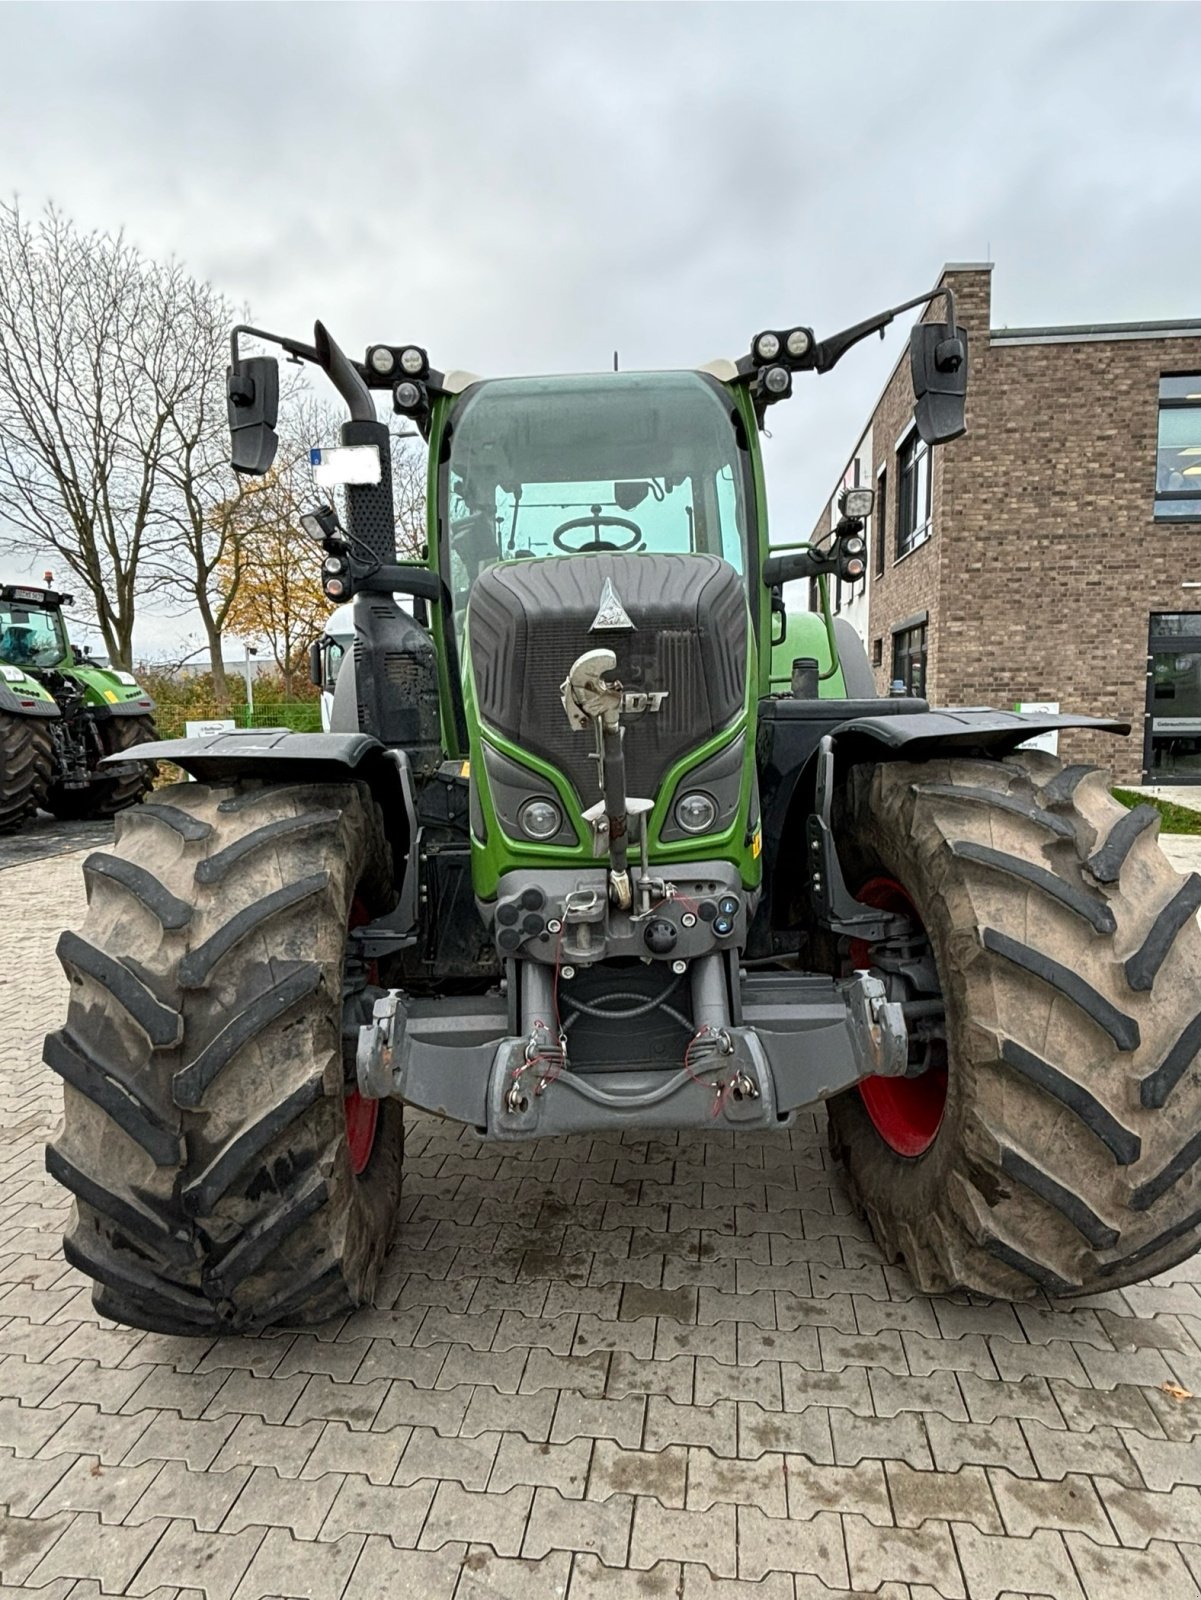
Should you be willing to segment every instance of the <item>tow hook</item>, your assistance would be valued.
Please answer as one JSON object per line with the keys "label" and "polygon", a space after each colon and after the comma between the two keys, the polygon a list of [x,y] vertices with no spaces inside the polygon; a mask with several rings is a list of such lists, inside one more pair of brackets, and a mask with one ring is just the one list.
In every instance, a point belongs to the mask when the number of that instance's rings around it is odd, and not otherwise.
{"label": "tow hook", "polygon": [[908,1031],[901,1003],[889,1001],[883,981],[873,973],[864,970],[856,972],[847,989],[846,997],[852,1041],[863,1076],[905,1076],[908,1065]]}
{"label": "tow hook", "polygon": [[356,1071],[359,1093],[366,1098],[377,1099],[385,1098],[392,1093],[394,1086],[393,1060],[403,1040],[408,1017],[406,997],[401,990],[391,990],[374,1003],[371,1022],[360,1027],[356,1058]]}

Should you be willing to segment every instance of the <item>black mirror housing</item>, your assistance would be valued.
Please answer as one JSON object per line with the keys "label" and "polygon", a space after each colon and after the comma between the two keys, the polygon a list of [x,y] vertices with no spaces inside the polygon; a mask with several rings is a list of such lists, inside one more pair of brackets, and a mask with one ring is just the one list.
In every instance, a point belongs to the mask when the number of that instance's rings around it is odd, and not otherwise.
{"label": "black mirror housing", "polygon": [[231,465],[235,471],[248,475],[264,475],[273,464],[278,444],[275,428],[278,414],[279,384],[278,362],[272,357],[259,356],[240,359],[227,369],[228,418],[231,437]]}
{"label": "black mirror housing", "polygon": [[914,418],[920,436],[927,445],[946,443],[962,436],[966,431],[965,402],[968,377],[967,333],[963,327],[934,322],[917,324],[910,338],[911,370],[915,399]]}
{"label": "black mirror housing", "polygon": [[322,680],[323,676],[322,647],[320,640],[316,640],[309,646],[309,674],[312,685],[318,688],[322,688]]}

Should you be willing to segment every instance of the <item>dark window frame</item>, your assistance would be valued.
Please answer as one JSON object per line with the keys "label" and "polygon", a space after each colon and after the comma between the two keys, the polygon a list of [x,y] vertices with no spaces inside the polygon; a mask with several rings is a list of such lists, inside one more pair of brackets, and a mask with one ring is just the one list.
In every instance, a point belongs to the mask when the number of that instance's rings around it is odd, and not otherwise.
{"label": "dark window frame", "polygon": [[1196,489],[1161,489],[1158,484],[1160,437],[1160,422],[1165,412],[1196,411],[1199,415],[1197,444],[1201,445],[1201,400],[1163,394],[1165,382],[1180,377],[1195,383],[1201,391],[1201,371],[1182,371],[1178,372],[1160,372],[1157,406],[1156,453],[1154,503],[1154,520],[1167,524],[1186,524],[1201,521],[1201,513],[1195,512],[1182,515],[1174,514],[1166,508],[1176,504],[1201,502],[1201,481]]}
{"label": "dark window frame", "polygon": [[[914,427],[905,434],[896,450],[897,466],[895,532],[895,559],[899,560],[924,543],[932,534],[932,515],[933,465],[931,452]],[[920,516],[918,504],[919,463],[925,458],[925,503]]]}
{"label": "dark window frame", "polygon": [[876,484],[877,489],[873,522],[874,543],[874,576],[880,578],[884,576],[886,561],[886,518],[888,477],[886,465],[877,475]]}
{"label": "dark window frame", "polygon": [[[890,684],[898,680],[904,682],[908,694],[918,698],[925,698],[928,661],[928,619],[907,626],[894,629],[892,636],[892,665]],[[915,665],[917,669],[915,682]]]}

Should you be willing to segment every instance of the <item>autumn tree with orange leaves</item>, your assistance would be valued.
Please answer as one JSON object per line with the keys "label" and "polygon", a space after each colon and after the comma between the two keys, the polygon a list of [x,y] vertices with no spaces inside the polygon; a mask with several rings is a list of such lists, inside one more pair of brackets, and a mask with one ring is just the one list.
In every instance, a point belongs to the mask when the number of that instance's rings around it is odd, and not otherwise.
{"label": "autumn tree with orange leaves", "polygon": [[[227,521],[234,531],[217,576],[226,605],[225,631],[269,650],[282,678],[286,698],[295,695],[297,676],[306,679],[308,646],[321,634],[333,606],[321,589],[320,572],[323,551],[300,528],[300,518],[321,496],[313,487],[309,462],[310,441],[329,437],[334,430],[328,415],[315,404],[301,400],[282,426],[276,463],[264,478],[243,480],[238,497],[216,508],[215,515]],[[393,439],[393,474],[400,559],[417,559],[424,534],[425,455],[406,440]]]}

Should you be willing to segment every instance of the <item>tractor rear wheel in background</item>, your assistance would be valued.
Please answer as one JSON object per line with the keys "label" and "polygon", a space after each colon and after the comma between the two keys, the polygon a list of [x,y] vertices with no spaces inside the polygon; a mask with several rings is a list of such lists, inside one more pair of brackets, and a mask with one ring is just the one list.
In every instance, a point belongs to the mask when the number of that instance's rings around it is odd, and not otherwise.
{"label": "tractor rear wheel in background", "polygon": [[1201,876],[1182,880],[1158,847],[1154,808],[1123,809],[1109,794],[1105,773],[1024,751],[1002,762],[962,759],[853,768],[836,827],[846,878],[865,902],[911,917],[912,946],[852,946],[847,963],[907,971],[899,986],[931,1036],[914,1047],[910,1078],[868,1081],[829,1103],[831,1144],[885,1254],[904,1263],[927,1293],[962,1288],[1006,1298],[1098,1292],[1152,1276],[1198,1250],[1201,1228]]}
{"label": "tractor rear wheel in background", "polygon": [[48,723],[42,718],[22,717],[0,711],[0,835],[10,834],[19,830],[35,815],[39,805],[44,804],[50,781],[52,757],[52,746]]}
{"label": "tractor rear wheel in background", "polygon": [[[139,802],[153,788],[153,768],[142,763],[136,772],[124,776],[106,777],[100,768],[91,784],[82,789],[68,789],[58,783],[51,784],[41,803],[58,818],[65,821],[109,818]],[[156,740],[158,735],[152,718],[127,716],[106,718],[95,724],[105,755],[113,755],[139,744]]]}
{"label": "tractor rear wheel in background", "polygon": [[253,1329],[281,1321],[318,1322],[369,1299],[389,1243],[399,1202],[404,1127],[398,1102],[362,1103],[353,1086],[353,1031],[343,1040],[344,1004],[366,977],[346,968],[347,927],[393,904],[392,860],[378,809],[364,785],[243,785],[215,788],[185,782],[120,816],[114,850],[95,853],[84,863],[90,903],[82,931],[62,935],[58,953],[71,982],[66,1026],[46,1039],[45,1060],[65,1082],[63,1132],[47,1152],[48,1171],[74,1194],[76,1205],[64,1248],[68,1261],[97,1280],[94,1300],[102,1316],[174,1335]]}

